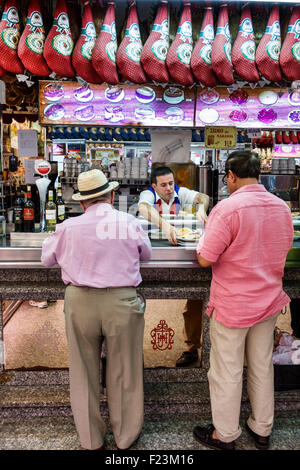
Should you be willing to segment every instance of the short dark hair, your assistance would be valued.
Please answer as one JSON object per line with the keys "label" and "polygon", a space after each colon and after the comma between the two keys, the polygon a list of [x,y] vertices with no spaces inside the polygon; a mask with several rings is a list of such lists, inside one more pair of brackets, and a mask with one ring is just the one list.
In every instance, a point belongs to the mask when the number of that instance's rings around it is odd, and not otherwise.
{"label": "short dark hair", "polygon": [[157,177],[160,176],[168,174],[173,174],[174,177],[174,173],[172,169],[166,166],[161,166],[156,168],[152,171],[151,178],[151,183],[157,184]]}
{"label": "short dark hair", "polygon": [[258,156],[255,152],[249,151],[242,151],[238,150],[231,153],[228,157],[225,164],[225,174],[228,175],[230,169],[237,177],[241,178],[254,178],[259,179],[260,169],[260,160]]}

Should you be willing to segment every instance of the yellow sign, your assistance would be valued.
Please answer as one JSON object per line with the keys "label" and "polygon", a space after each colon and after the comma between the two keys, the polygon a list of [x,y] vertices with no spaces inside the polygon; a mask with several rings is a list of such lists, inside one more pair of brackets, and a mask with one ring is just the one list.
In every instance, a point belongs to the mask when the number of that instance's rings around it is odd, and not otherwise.
{"label": "yellow sign", "polygon": [[236,127],[228,126],[205,126],[205,147],[210,148],[220,148],[218,149],[234,148],[236,147],[237,131]]}

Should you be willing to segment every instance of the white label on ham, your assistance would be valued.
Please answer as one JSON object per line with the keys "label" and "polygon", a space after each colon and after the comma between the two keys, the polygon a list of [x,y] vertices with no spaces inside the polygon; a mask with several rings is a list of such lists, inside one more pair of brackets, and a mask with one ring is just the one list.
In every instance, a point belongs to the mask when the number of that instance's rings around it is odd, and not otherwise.
{"label": "white label on ham", "polygon": [[255,42],[252,40],[248,40],[241,45],[241,50],[244,57],[249,60],[254,61],[255,61]]}
{"label": "white label on ham", "polygon": [[3,30],[1,35],[2,37],[3,42],[10,48],[14,50],[18,49],[17,48],[20,36],[20,33],[18,29],[12,28],[7,28]]}
{"label": "white label on ham", "polygon": [[279,40],[270,40],[266,45],[266,50],[269,56],[275,61],[279,61],[280,52],[281,46],[281,41]]}
{"label": "white label on ham", "polygon": [[200,51],[200,55],[202,59],[207,65],[211,65],[211,54],[212,46],[211,44],[207,44],[203,46]]}
{"label": "white label on ham", "polygon": [[177,49],[177,56],[182,63],[186,65],[188,65],[190,64],[191,56],[193,48],[191,44],[187,44],[183,43],[184,44],[180,44]]}
{"label": "white label on ham", "polygon": [[116,41],[111,41],[106,44],[106,52],[109,59],[114,63],[116,62],[116,57],[117,45]]}
{"label": "white label on ham", "polygon": [[142,45],[141,43],[136,41],[137,42],[132,42],[127,45],[126,48],[126,53],[129,58],[133,61],[136,62],[140,62],[140,58],[142,50]]}
{"label": "white label on ham", "polygon": [[231,44],[230,42],[226,42],[224,45],[224,51],[227,59],[231,64]]}
{"label": "white label on ham", "polygon": [[168,52],[168,48],[169,46],[168,41],[161,39],[156,41],[155,41],[152,46],[152,51],[155,57],[156,57],[160,60],[165,61]]}
{"label": "white label on ham", "polygon": [[295,59],[299,62],[300,62],[300,42],[296,42],[298,43],[294,43],[291,49],[292,54]]}
{"label": "white label on ham", "polygon": [[64,56],[70,56],[72,52],[73,48],[73,41],[70,36],[69,36],[65,34],[60,34],[55,36],[52,40],[52,45],[55,50],[60,54]]}

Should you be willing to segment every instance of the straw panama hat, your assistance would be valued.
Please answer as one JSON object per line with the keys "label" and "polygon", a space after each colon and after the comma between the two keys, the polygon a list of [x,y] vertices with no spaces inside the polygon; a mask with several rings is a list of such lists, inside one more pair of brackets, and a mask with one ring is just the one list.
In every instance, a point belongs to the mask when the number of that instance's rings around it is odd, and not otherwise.
{"label": "straw panama hat", "polygon": [[72,195],[72,199],[76,201],[82,201],[97,197],[102,195],[115,189],[119,186],[119,183],[115,181],[109,182],[108,181],[105,175],[100,169],[94,169],[89,171],[80,173],[78,177],[77,183],[79,192]]}

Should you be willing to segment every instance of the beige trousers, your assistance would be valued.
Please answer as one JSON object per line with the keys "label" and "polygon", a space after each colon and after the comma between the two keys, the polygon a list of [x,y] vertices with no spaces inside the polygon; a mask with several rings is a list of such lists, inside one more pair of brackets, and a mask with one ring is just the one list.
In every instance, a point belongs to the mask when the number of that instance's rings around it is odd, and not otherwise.
{"label": "beige trousers", "polygon": [[242,394],[242,385],[244,358],[247,362],[247,389],[252,411],[248,421],[249,427],[256,433],[262,436],[269,436],[272,430],[274,415],[274,372],[272,359],[273,345],[273,335],[278,313],[248,328],[229,328],[214,319],[212,314],[210,322],[210,338],[211,342],[210,361],[210,367],[208,374],[213,422],[218,439],[224,442],[230,442],[238,438],[242,432],[239,424],[240,410]]}
{"label": "beige trousers", "polygon": [[202,299],[188,299],[185,305],[185,308],[183,313],[184,321],[184,329],[183,331],[185,343],[187,344],[187,350],[190,351],[200,348],[201,344],[202,329],[203,321],[203,309],[204,303]]}
{"label": "beige trousers", "polygon": [[89,449],[96,449],[103,445],[106,430],[106,426],[100,414],[100,363],[101,341],[105,336],[107,349],[107,365],[106,378],[107,396],[111,426],[117,446],[121,449],[129,447],[139,435],[143,426],[144,412],[143,385],[143,351],[144,311],[137,297],[135,287],[98,289],[86,287],[77,287],[70,285],[66,289],[64,306],[67,338],[69,350],[70,398],[75,423],[82,447]]}

